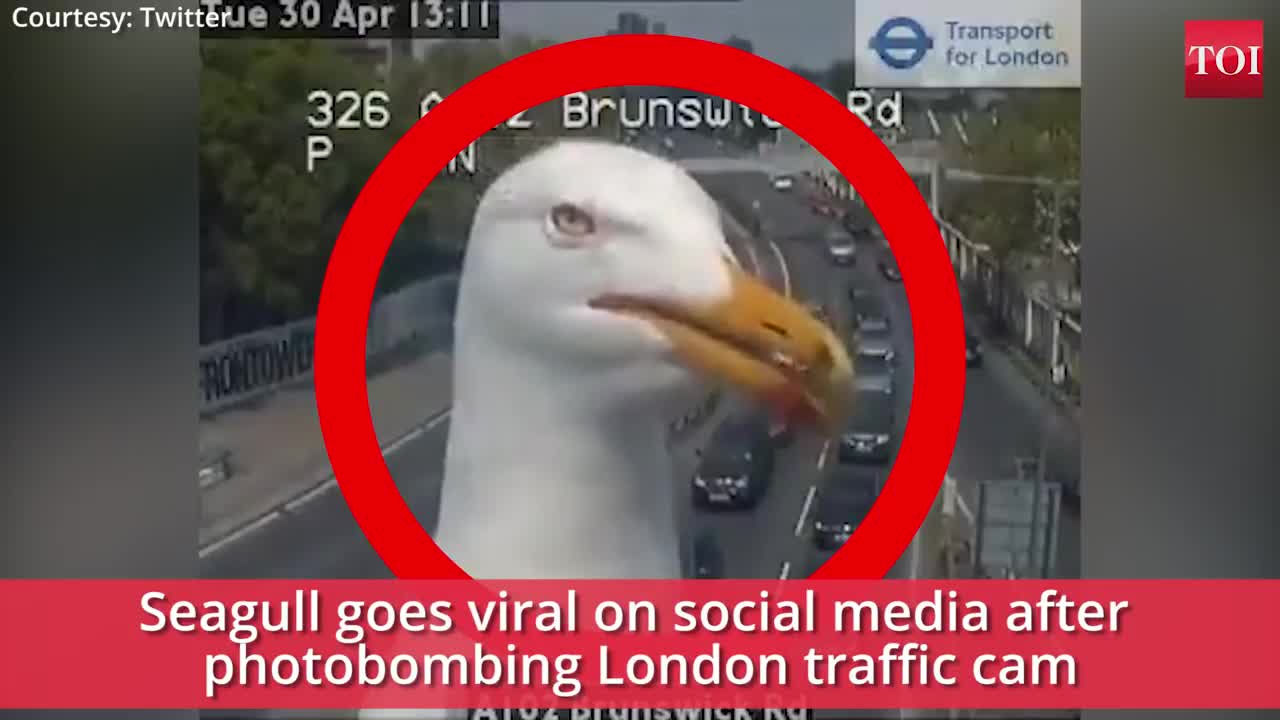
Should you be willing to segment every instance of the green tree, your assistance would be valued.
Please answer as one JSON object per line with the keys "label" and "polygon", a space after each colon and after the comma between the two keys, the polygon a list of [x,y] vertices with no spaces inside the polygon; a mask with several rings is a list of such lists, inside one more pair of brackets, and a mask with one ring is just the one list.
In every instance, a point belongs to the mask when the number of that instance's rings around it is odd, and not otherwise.
{"label": "green tree", "polygon": [[[424,61],[398,57],[388,78],[366,59],[342,52],[346,46],[337,41],[205,41],[201,47],[203,65],[200,112],[202,339],[205,343],[221,336],[314,313],[332,245],[351,206],[375,166],[421,114],[421,101],[432,90],[446,96],[469,80],[511,58],[547,44],[533,38],[517,36],[499,42],[436,42]],[[384,266],[381,290],[391,290],[431,270],[456,266],[478,194],[488,181],[534,145],[515,136],[537,131],[498,128],[482,139],[476,153],[485,171],[475,178],[461,172],[439,176],[404,223]],[[390,97],[391,123],[387,128],[327,131],[334,144],[333,155],[309,172],[305,160],[306,136],[323,131],[310,128],[306,118],[315,111],[307,96],[314,90],[341,91],[385,90]],[[531,111],[544,129],[549,108]],[[339,114],[348,106],[342,102],[333,108]]]}
{"label": "green tree", "polygon": [[305,163],[305,137],[316,131],[307,126],[308,95],[312,90],[371,89],[379,85],[373,69],[342,57],[332,45],[317,41],[235,41],[205,41],[201,47],[203,66],[200,108],[201,225],[203,278],[214,305],[223,296],[250,298],[266,314],[283,319],[313,310],[329,251],[346,209],[386,145],[385,136],[375,130],[334,132],[334,157],[308,173]]}
{"label": "green tree", "polygon": [[[1014,93],[998,112],[999,121],[995,126],[982,122],[970,128],[971,147],[965,151],[951,148],[953,160],[979,173],[999,176],[1036,177],[1051,180],[1076,180],[1080,174],[1080,106],[1078,90],[1036,90]],[[990,246],[997,257],[1002,259],[1012,253],[1035,251],[1039,246],[1043,229],[1037,222],[1036,192],[1032,185],[993,181],[973,184],[953,183],[948,187],[946,217],[975,239]],[[1073,191],[1068,190],[1063,205],[1071,208]]]}
{"label": "green tree", "polygon": [[[1080,172],[1080,96],[1078,90],[1013,91],[997,111],[998,124],[970,124],[970,149],[954,149],[950,164],[959,164],[982,174],[1052,180],[1076,180]],[[1048,233],[1036,204],[1051,204],[1052,191],[1027,184],[996,180],[985,182],[948,184],[944,199],[944,216],[971,239],[988,246],[1002,280],[997,285],[1004,288],[1004,278],[1020,259],[1045,252],[1043,241]],[[1070,209],[1078,206],[1075,188],[1064,189],[1062,235],[1069,240],[1073,234],[1078,238],[1078,223]]]}

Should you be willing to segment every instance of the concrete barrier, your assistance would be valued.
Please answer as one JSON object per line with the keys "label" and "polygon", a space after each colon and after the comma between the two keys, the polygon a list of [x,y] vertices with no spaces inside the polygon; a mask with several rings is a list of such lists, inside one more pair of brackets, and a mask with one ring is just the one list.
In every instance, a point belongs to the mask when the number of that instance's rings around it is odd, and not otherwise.
{"label": "concrete barrier", "polygon": [[1010,332],[1009,341],[1041,370],[1039,375],[1061,395],[1060,400],[1070,405],[1078,405],[1081,391],[1080,363],[1082,344],[1082,321],[1059,308],[1041,292],[1025,287],[1009,276],[1000,274],[993,259],[982,245],[973,242],[946,221],[939,219],[939,224],[961,287],[988,312],[1000,319]]}
{"label": "concrete barrier", "polygon": [[[311,317],[220,341],[200,348],[197,364],[197,394],[202,415],[215,414],[228,408],[252,402],[281,389],[309,381],[313,370],[314,354],[315,318]],[[425,279],[378,298],[371,311],[368,335],[368,358],[374,360],[433,335],[447,334],[451,327],[458,276],[450,274]]]}

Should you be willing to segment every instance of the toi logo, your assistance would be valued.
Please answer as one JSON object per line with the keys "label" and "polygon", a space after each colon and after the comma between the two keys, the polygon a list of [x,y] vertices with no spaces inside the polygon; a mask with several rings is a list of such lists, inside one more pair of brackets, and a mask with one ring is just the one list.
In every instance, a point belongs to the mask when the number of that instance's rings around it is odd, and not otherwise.
{"label": "toi logo", "polygon": [[1263,21],[1186,21],[1184,49],[1185,83],[1185,96],[1189,98],[1263,98]]}

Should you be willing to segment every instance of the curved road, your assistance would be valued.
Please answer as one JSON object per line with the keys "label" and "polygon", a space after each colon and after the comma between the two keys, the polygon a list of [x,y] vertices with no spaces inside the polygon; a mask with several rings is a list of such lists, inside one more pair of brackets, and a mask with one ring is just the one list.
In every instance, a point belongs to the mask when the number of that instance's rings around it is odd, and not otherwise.
{"label": "curved road", "polygon": [[[846,288],[851,281],[883,294],[893,314],[902,367],[899,391],[899,418],[905,418],[909,407],[912,352],[906,299],[900,285],[886,282],[875,270],[871,247],[862,247],[856,268],[831,267],[822,252],[821,233],[828,222],[809,211],[798,195],[775,192],[761,173],[737,173],[699,177],[712,194],[732,193],[741,200],[759,199],[770,238],[751,241],[731,231],[730,238],[742,262],[776,287],[806,299],[823,299],[836,311],[843,330],[848,328]],[[298,503],[281,519],[206,558],[202,568],[205,577],[350,578],[389,577],[389,573],[358,529],[339,492],[327,492]],[[693,527],[713,529],[726,553],[726,573],[732,577],[798,577],[816,562],[805,533],[825,459],[823,441],[803,435],[780,455],[775,482],[764,502],[754,512],[696,512]],[[963,420],[951,470],[971,508],[976,505],[975,483],[981,479],[1010,476],[1014,456],[1037,454],[1046,418],[1055,415],[1051,406],[1004,356],[989,350],[986,366],[969,373]],[[388,450],[386,461],[410,506],[428,530],[434,529],[448,420],[446,414]],[[1059,570],[1062,576],[1079,576],[1079,526],[1067,512],[1060,544]],[[1070,433],[1054,432],[1050,456],[1057,473],[1079,473],[1078,445]],[[702,444],[718,418],[711,419],[674,453],[675,476],[684,487],[694,468],[694,448]],[[676,152],[702,155],[716,150],[713,142],[696,137],[678,142]],[[920,559],[908,552],[893,574],[904,577],[920,574]]]}
{"label": "curved road", "polygon": [[[888,283],[876,272],[872,247],[862,246],[856,268],[836,268],[827,262],[820,237],[828,222],[809,211],[798,195],[775,192],[764,175],[742,173],[699,177],[712,195],[731,193],[740,201],[760,200],[770,238],[751,241],[729,228],[730,239],[740,260],[777,288],[805,299],[823,300],[836,311],[841,331],[848,331],[847,286],[852,282],[883,294],[893,315],[901,362],[898,417],[905,419],[910,400],[912,356],[908,307],[901,285]],[[801,577],[823,559],[810,545],[807,530],[828,450],[821,439],[803,435],[779,455],[775,480],[763,502],[753,512],[708,512],[688,510],[691,529],[712,529],[724,551],[727,576],[756,578]],[[202,569],[205,577],[238,578],[385,578],[391,575],[358,529],[339,492],[326,492],[296,504],[285,517],[205,558]],[[964,414],[951,470],[971,508],[975,506],[977,480],[1009,476],[1014,456],[1038,454],[1045,418],[1057,415],[1052,407],[1005,357],[990,349],[985,367],[969,372]],[[386,461],[406,500],[428,531],[435,527],[448,418],[445,414],[387,450]],[[686,492],[695,461],[693,449],[704,443],[711,428],[737,401],[732,401],[676,449],[673,459],[676,480]],[[1075,432],[1059,432],[1068,426],[1060,422],[1053,430],[1050,457],[1056,473],[1079,473],[1079,450]],[[1079,576],[1079,535],[1074,513],[1064,512],[1059,561],[1060,576]],[[913,546],[893,570],[890,577],[915,577],[929,574],[922,552]],[[676,154],[704,155],[716,152],[714,143],[698,137],[677,144]],[[320,713],[268,712],[266,717],[349,717],[349,713]],[[889,718],[924,715],[907,711],[891,710],[880,713]]]}

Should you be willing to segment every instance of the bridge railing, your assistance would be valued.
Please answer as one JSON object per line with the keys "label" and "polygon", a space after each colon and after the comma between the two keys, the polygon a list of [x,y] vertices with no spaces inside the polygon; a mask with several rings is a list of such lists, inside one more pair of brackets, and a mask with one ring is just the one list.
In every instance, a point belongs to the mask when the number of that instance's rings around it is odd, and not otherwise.
{"label": "bridge railing", "polygon": [[[196,369],[196,388],[201,415],[215,414],[224,409],[255,401],[281,389],[309,382],[312,377],[316,318],[310,317],[281,325],[270,327],[203,346],[199,350]],[[367,340],[367,356],[371,365],[418,341],[438,337],[450,331],[457,275],[445,274],[420,280],[376,299],[371,310]]]}
{"label": "bridge railing", "polygon": [[[1080,366],[1082,333],[1081,320],[1061,310],[1043,292],[1030,288],[1011,273],[1001,273],[992,257],[983,246],[970,240],[956,226],[936,216],[962,289],[1011,331],[1011,339],[1036,363],[1053,385],[1078,400],[1081,380]],[[805,147],[774,148],[757,158],[686,158],[680,162],[693,173],[744,172],[809,172],[821,179],[838,178],[838,174],[827,160],[811,148]],[[904,149],[897,155],[906,170],[914,177],[928,177],[935,160]],[[966,180],[965,174],[948,171],[948,179]],[[831,181],[837,188],[842,179]]]}
{"label": "bridge railing", "polygon": [[1018,346],[1035,362],[1052,384],[1078,401],[1081,387],[1082,322],[1057,306],[1044,292],[1029,288],[1011,273],[1001,273],[995,260],[985,247],[970,240],[958,229],[944,219],[936,217],[962,289],[971,302],[976,301],[1008,329],[1010,341]]}

